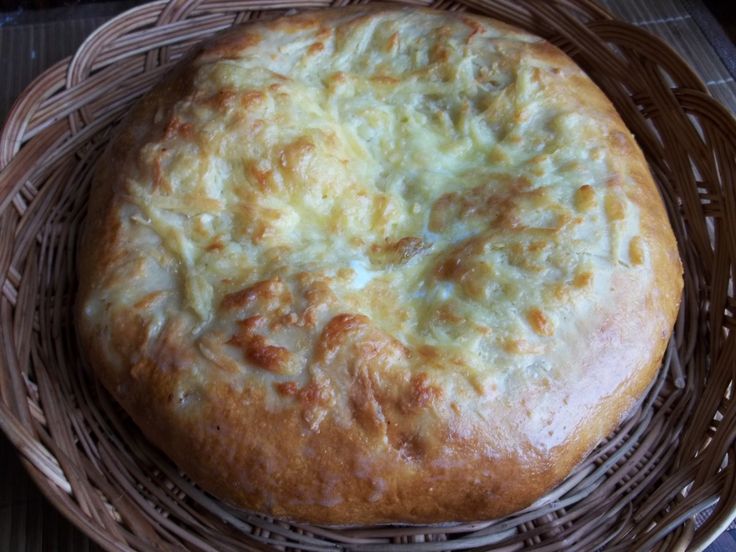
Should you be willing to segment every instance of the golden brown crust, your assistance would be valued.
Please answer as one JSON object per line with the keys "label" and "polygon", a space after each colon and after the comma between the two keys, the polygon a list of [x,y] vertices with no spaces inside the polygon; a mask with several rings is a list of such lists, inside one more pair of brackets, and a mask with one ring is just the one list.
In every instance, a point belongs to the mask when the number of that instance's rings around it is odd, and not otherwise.
{"label": "golden brown crust", "polygon": [[132,111],[101,161],[90,201],[88,224],[80,257],[79,334],[93,370],[148,436],[205,488],[235,504],[279,517],[327,524],[414,523],[488,519],[525,507],[560,481],[631,409],[655,376],[676,315],[682,283],[677,247],[662,203],[639,148],[604,95],[565,55],[548,43],[502,24],[476,16],[384,7],[363,7],[310,13],[235,29],[199,49]]}

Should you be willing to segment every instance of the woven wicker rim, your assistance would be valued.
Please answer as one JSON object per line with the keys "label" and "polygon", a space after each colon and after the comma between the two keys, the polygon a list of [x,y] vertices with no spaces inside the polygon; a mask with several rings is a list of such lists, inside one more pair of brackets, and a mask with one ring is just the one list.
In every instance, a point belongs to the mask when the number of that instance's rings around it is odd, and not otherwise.
{"label": "woven wicker rim", "polygon": [[[61,512],[104,548],[111,550],[188,548],[202,550],[398,550],[521,549],[556,550],[703,549],[736,517],[736,411],[731,388],[736,366],[733,271],[736,254],[736,122],[727,110],[709,96],[703,83],[667,45],[645,32],[616,20],[590,0],[415,0],[411,4],[482,13],[519,26],[547,38],[571,55],[609,96],[640,143],[665,200],[686,267],[683,305],[659,376],[641,407],[558,488],[526,510],[500,520],[438,527],[393,527],[332,529],[290,524],[238,511],[202,492],[146,440],[82,366],[73,328],[71,308],[76,287],[75,262],[77,241],[85,210],[92,168],[120,116],[196,41],[228,26],[297,9],[347,5],[352,1],[291,0],[160,0],[131,9],[97,29],[72,57],[55,64],[32,83],[15,104],[0,137],[0,267],[4,289],[0,301],[0,426],[17,448],[30,475]],[[696,528],[694,516],[706,517]]]}

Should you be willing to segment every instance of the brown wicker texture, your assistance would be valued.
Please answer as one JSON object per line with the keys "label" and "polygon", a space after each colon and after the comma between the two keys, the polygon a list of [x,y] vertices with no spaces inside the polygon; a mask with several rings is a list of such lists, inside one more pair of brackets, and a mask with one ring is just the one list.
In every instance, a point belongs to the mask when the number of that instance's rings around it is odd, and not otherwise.
{"label": "brown wicker texture", "polygon": [[[76,288],[75,253],[93,166],[120,116],[194,42],[230,25],[283,13],[287,9],[349,4],[350,0],[160,0],[132,9],[96,30],[71,59],[63,60],[41,75],[15,104],[0,140],[0,272],[3,284],[0,308],[0,426],[18,449],[28,471],[45,494],[71,520],[106,549],[195,549],[220,551],[241,549],[428,551],[491,548],[502,550],[702,549],[736,516],[736,406],[731,388],[736,366],[736,303],[732,281],[736,247],[736,123],[729,112],[711,98],[700,80],[665,44],[633,26],[619,22],[589,0],[437,0],[416,0],[416,4],[487,14],[544,36],[568,52],[609,95],[643,148],[668,207],[686,266],[686,289],[679,319],[660,376],[639,410],[562,485],[532,507],[501,520],[440,527],[402,527],[331,529],[290,524],[238,511],[202,492],[142,436],[82,365],[73,327],[72,306]],[[696,529],[693,516],[715,505],[707,520]]]}

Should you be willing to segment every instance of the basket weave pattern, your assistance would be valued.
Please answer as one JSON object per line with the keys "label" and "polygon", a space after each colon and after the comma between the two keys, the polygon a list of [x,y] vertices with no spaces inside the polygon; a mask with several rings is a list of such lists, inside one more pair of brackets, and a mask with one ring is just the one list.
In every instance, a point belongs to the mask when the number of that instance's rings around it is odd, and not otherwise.
{"label": "basket weave pattern", "polygon": [[[0,136],[0,282],[0,427],[17,447],[27,469],[40,488],[64,514],[106,549],[186,548],[217,551],[250,549],[435,551],[473,548],[558,550],[703,548],[736,516],[736,408],[731,387],[736,367],[736,304],[732,282],[736,245],[736,123],[728,111],[708,96],[704,85],[665,44],[633,26],[617,21],[590,0],[438,0],[415,0],[413,4],[481,13],[512,23],[549,39],[572,56],[610,97],[643,149],[668,208],[686,269],[683,304],[661,373],[641,407],[558,488],[526,510],[500,520],[439,527],[398,527],[331,529],[290,524],[238,511],[202,492],[142,436],[82,365],[73,327],[76,248],[94,164],[121,116],[192,44],[214,32],[242,22],[283,14],[288,10],[351,4],[351,0],[158,0],[123,13],[94,32],[71,59],[62,60],[39,77],[16,103]],[[698,529],[691,518],[714,505],[712,513]]]}

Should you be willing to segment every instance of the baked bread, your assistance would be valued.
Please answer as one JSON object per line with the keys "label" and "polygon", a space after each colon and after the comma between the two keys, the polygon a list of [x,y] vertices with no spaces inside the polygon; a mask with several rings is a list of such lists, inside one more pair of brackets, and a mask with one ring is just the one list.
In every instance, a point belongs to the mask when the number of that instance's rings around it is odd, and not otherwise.
{"label": "baked bread", "polygon": [[93,187],[81,257],[77,323],[84,350],[95,373],[146,434],[204,488],[231,503],[277,517],[323,524],[426,523],[494,518],[529,505],[563,479],[633,408],[656,375],[676,314],[683,281],[677,248],[663,205],[639,148],[606,97],[568,57],[544,40],[485,17],[412,8],[363,6],[309,13],[243,26],[200,47],[132,110],[101,160]]}

